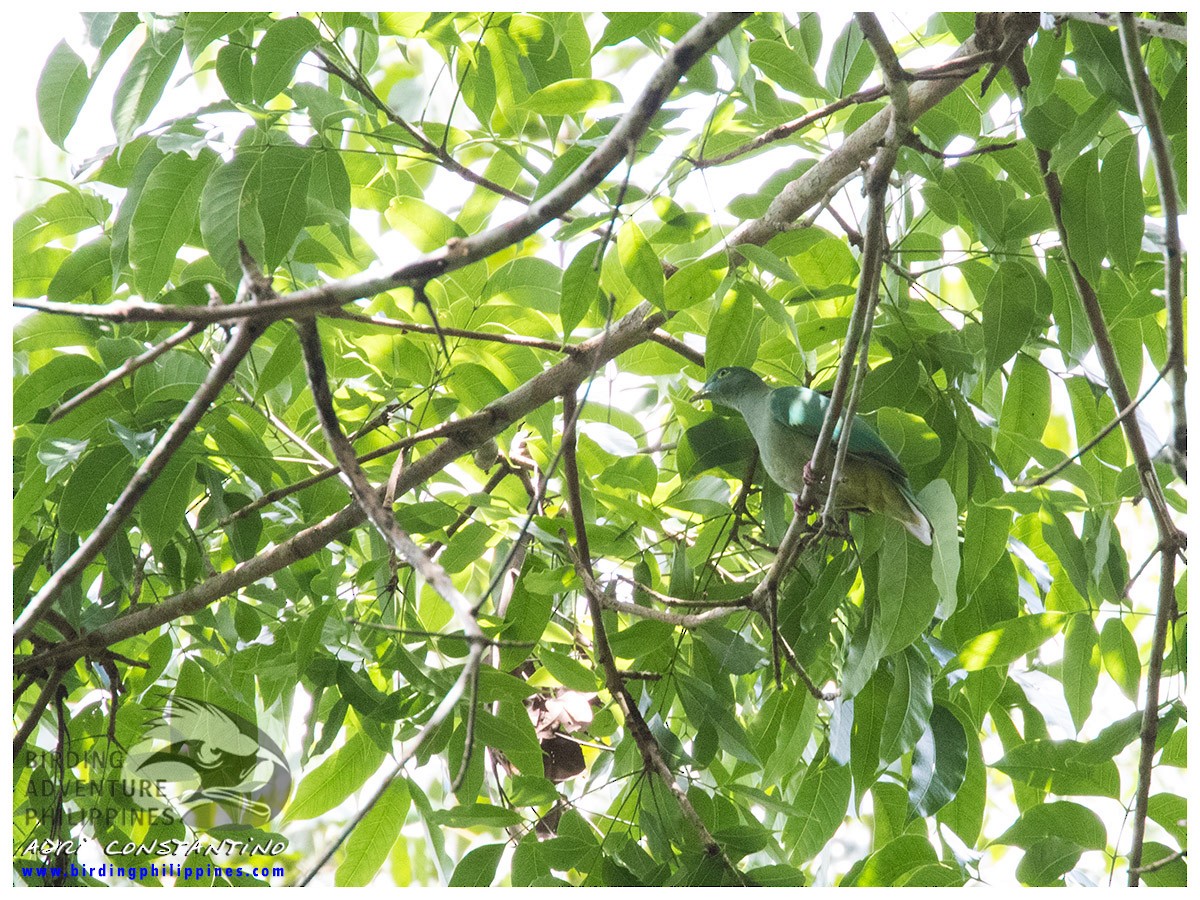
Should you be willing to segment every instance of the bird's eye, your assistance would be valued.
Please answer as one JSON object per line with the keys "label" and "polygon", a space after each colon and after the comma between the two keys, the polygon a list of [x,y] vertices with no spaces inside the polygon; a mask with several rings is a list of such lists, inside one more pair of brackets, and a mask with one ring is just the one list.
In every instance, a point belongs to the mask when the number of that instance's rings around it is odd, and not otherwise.
{"label": "bird's eye", "polygon": [[718,378],[723,378],[729,375],[729,368],[722,368],[718,370],[717,375]]}

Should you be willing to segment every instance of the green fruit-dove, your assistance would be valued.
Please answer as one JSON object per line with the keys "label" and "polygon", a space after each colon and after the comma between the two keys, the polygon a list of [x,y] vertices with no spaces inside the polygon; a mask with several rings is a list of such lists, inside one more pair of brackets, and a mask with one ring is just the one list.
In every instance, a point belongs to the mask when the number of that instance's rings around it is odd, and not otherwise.
{"label": "green fruit-dove", "polygon": [[[829,402],[824,395],[804,387],[789,386],[771,389],[757,374],[743,367],[721,367],[691,399],[708,399],[742,414],[758,447],[763,465],[772,479],[785,490],[798,495],[804,488],[806,469],[812,457]],[[928,519],[920,509],[902,464],[866,421],[856,415],[852,426],[847,454],[836,499],[839,510],[882,514],[899,522],[923,544],[931,544],[932,530]],[[841,424],[832,435],[836,446]]]}

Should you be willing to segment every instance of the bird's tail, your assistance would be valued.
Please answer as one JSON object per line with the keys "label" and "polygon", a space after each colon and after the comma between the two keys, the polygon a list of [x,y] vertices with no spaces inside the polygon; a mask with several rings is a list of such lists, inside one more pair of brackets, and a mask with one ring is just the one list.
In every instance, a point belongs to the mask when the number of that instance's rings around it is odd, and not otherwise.
{"label": "bird's tail", "polygon": [[927,546],[931,545],[933,532],[931,524],[908,485],[903,485],[899,491],[907,507],[904,515],[897,517],[906,529],[921,542]]}

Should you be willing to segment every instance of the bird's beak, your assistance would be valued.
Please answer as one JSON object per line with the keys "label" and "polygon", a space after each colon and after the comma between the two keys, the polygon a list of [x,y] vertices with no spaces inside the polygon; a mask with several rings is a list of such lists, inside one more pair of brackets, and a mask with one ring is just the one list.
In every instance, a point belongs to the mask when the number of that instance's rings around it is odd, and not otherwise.
{"label": "bird's beak", "polygon": [[700,400],[707,399],[710,395],[706,385],[689,398],[689,402],[695,402]]}

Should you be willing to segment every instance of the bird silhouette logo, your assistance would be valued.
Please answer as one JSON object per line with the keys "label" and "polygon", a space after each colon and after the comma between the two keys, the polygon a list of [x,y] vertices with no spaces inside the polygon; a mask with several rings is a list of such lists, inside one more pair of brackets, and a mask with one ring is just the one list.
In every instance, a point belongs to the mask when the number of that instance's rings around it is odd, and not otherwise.
{"label": "bird silhouette logo", "polygon": [[292,787],[291,773],[280,747],[254,723],[211,702],[180,696],[172,696],[146,725],[143,739],[129,750],[124,769],[127,784],[134,785],[133,799],[141,808],[171,811],[195,830],[205,830],[229,824],[260,827],[270,822],[283,808]]}

